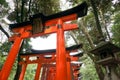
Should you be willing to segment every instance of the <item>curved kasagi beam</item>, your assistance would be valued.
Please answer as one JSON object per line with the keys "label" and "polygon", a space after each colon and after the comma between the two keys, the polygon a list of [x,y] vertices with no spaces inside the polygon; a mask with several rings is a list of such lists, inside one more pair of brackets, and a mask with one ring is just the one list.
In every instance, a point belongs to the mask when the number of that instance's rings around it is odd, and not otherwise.
{"label": "curved kasagi beam", "polygon": [[17,28],[26,27],[24,26],[31,25],[32,24],[34,19],[39,18],[41,19],[42,23],[44,26],[48,26],[54,23],[60,18],[62,21],[63,19],[63,23],[64,22],[77,19],[78,17],[82,17],[86,15],[87,13],[87,11],[88,7],[86,2],[84,2],[79,5],[75,7],[61,12],[54,14],[46,16],[41,13],[33,15],[34,16],[30,17],[30,21],[28,21],[21,23],[14,24],[10,24],[9,28],[12,30],[12,29]]}
{"label": "curved kasagi beam", "polygon": [[43,15],[42,13],[36,14],[31,17],[31,19],[37,18],[41,18],[43,22],[50,21],[48,20],[53,20],[59,18],[71,15],[75,14],[78,16],[76,18],[85,16],[87,13],[87,11],[88,7],[86,2],[84,2],[79,5],[70,9],[64,11],[54,14],[47,16]]}
{"label": "curved kasagi beam", "polygon": [[[26,56],[27,55],[32,55],[30,56],[34,55],[32,56],[39,54],[44,54],[42,55],[46,54],[45,55],[55,54],[56,53],[56,49],[43,50],[39,50],[31,49],[31,52],[29,53],[21,54],[23,53],[19,54],[22,55]],[[66,51],[73,52],[78,49],[82,48],[83,45],[81,44],[77,45],[74,45],[66,48]]]}
{"label": "curved kasagi beam", "polygon": [[83,52],[72,52],[74,53],[70,53],[70,56],[76,57],[80,57],[83,56]]}

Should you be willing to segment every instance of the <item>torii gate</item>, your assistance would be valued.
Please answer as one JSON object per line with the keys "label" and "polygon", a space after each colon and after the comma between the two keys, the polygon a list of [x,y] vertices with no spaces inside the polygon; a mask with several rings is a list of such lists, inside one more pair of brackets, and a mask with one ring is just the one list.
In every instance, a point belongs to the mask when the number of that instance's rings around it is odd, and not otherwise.
{"label": "torii gate", "polygon": [[[38,63],[37,68],[35,76],[35,79],[33,80],[39,80],[40,72],[42,66],[44,65],[48,65],[48,66],[52,65],[53,62],[56,62],[56,57],[55,56],[56,50],[54,49],[50,49],[52,50],[32,50],[32,53],[21,54],[20,57],[25,60],[19,62],[19,65],[20,63],[23,67],[22,68],[21,74],[19,80],[23,80],[27,65],[29,64],[33,64],[37,63],[37,65]],[[70,62],[73,61],[78,61],[78,60],[80,56],[78,56],[82,53],[71,55],[73,56],[68,56],[70,52],[76,52],[77,50],[78,49],[82,47],[82,43],[81,45],[76,45],[69,47],[66,48],[66,53],[67,51],[66,55],[67,59],[67,65],[66,63],[67,67],[67,75],[69,78],[68,79],[68,80],[72,80],[72,78],[70,78],[71,76],[71,71]],[[30,60],[31,57],[36,57],[36,59],[34,60]],[[52,55],[50,57],[46,57],[46,55]],[[47,80],[50,79],[49,77]]]}
{"label": "torii gate", "polygon": [[40,14],[33,15],[30,20],[30,21],[25,22],[17,24],[14,24],[10,25],[10,28],[14,34],[13,35],[9,40],[13,42],[14,42],[9,53],[5,62],[0,72],[0,80],[7,80],[10,74],[10,72],[12,69],[12,67],[19,52],[23,39],[32,37],[36,37],[47,34],[53,33],[57,33],[57,41],[56,58],[56,80],[61,80],[62,77],[62,80],[67,80],[67,74],[66,67],[67,69],[66,62],[65,48],[64,31],[69,30],[78,29],[78,28],[77,24],[65,24],[64,22],[68,21],[75,20],[79,17],[82,17],[86,15],[87,13],[87,4],[88,3],[84,2],[82,4],[75,7],[71,9],[61,12],[48,16],[44,16],[44,15],[40,13]]}

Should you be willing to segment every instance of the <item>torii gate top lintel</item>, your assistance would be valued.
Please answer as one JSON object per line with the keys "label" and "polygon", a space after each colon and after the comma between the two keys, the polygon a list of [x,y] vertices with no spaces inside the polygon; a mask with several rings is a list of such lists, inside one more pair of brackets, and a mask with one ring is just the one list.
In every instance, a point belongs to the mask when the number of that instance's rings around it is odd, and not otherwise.
{"label": "torii gate top lintel", "polygon": [[[31,25],[31,22],[33,19],[37,18],[41,18],[41,19],[44,25],[47,21],[48,22],[59,18],[62,18],[63,21],[68,21],[72,19],[76,19],[76,18],[85,16],[87,13],[87,4],[88,3],[84,2],[83,3],[75,7],[61,12],[47,16],[43,15],[42,13],[36,14],[31,17],[30,16],[31,21],[26,21],[26,22],[14,24],[11,24],[10,27],[11,30],[15,28],[23,27],[27,25]],[[71,15],[75,18],[67,19],[68,17],[66,16],[69,16],[70,18]],[[76,17],[72,15],[75,14],[76,14]],[[64,17],[66,18],[63,18]]]}
{"label": "torii gate top lintel", "polygon": [[[10,27],[9,27],[13,32],[17,32],[16,31],[15,29],[19,29],[24,27],[28,27],[29,26],[30,27],[31,26],[32,31],[34,28],[34,23],[39,23],[40,26],[43,26],[43,28],[47,26],[50,26],[57,23],[58,19],[60,19],[64,22],[77,19],[78,17],[82,17],[86,15],[87,13],[87,4],[88,3],[84,2],[83,3],[75,7],[61,12],[54,14],[46,16],[41,13],[37,14],[34,15],[30,17],[30,21],[22,22],[23,23],[10,24]],[[34,33],[36,33],[35,31]]]}
{"label": "torii gate top lintel", "polygon": [[[21,34],[23,35],[22,37],[23,39],[33,37],[35,37],[47,34],[54,33],[57,31],[57,27],[59,27],[55,25],[58,25],[58,21],[59,19],[62,20],[63,23],[67,21],[75,20],[79,17],[82,17],[86,15],[87,13],[87,4],[88,3],[84,2],[83,3],[75,7],[61,12],[47,16],[43,15],[42,13],[36,14],[31,17],[30,16],[30,21],[22,22],[23,23],[10,24],[9,28],[10,28],[13,33],[18,33],[16,34],[15,34],[8,40],[13,41],[14,41],[15,38]],[[77,24],[62,24],[63,28],[64,31],[69,30],[78,29],[78,28]],[[24,34],[23,32],[24,30]]]}

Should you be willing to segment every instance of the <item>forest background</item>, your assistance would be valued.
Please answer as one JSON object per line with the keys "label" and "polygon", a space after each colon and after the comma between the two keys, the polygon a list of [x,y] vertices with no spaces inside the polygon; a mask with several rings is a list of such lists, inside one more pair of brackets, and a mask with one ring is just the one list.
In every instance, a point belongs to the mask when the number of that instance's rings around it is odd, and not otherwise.
{"label": "forest background", "polygon": [[[78,5],[84,1],[86,1],[88,4],[88,12],[87,16],[81,18],[77,20],[72,22],[73,23],[77,23],[79,26],[79,30],[70,31],[66,33],[66,42],[72,39],[73,39],[75,44],[79,44],[81,43],[84,45],[82,49],[83,53],[84,52],[82,57],[80,57],[79,61],[83,62],[83,67],[80,68],[80,72],[81,74],[82,80],[103,80],[103,76],[105,75],[105,71],[103,67],[95,63],[97,59],[96,56],[90,53],[89,51],[95,48],[95,47],[99,42],[99,32],[98,28],[101,28],[102,34],[103,34],[106,41],[110,41],[114,44],[120,47],[120,1],[118,0],[68,0],[66,1],[65,1],[64,5],[68,5],[67,3],[69,3],[70,8]],[[0,68],[1,70],[2,66],[4,63],[12,44],[12,43],[8,41],[9,37],[13,34],[12,33],[9,29],[9,24],[12,23],[20,23],[29,20],[29,17],[34,14],[41,13],[45,14],[46,15],[50,15],[61,11],[61,4],[60,6],[61,1],[57,0],[12,0],[12,6],[9,1],[5,0],[0,0]],[[17,64],[20,59],[18,54],[18,58],[17,58],[10,75],[9,80],[16,80],[18,79],[21,68],[21,66]],[[27,71],[25,75],[25,80],[32,80],[35,73],[35,71],[36,65],[29,65],[27,69]],[[25,39],[22,47],[22,51],[21,49],[20,52],[24,52],[28,51],[33,47],[29,44],[31,41],[31,39]],[[116,72],[116,73],[120,74],[120,70],[119,68]],[[47,38],[49,35],[45,36],[42,36],[42,38]],[[66,46],[72,45],[70,44],[66,44]],[[7,19],[11,22],[9,23],[9,22],[5,19]],[[118,64],[118,68],[120,67]],[[96,14],[95,12],[96,10]]]}

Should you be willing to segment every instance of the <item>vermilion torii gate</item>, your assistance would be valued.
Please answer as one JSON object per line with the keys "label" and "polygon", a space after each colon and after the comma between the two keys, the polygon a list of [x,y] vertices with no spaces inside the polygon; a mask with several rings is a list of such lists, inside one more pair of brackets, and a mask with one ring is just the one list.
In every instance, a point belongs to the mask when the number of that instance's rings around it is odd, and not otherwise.
{"label": "vermilion torii gate", "polygon": [[[49,71],[55,71],[54,75],[55,73],[56,75],[56,71],[55,67],[56,67],[54,63],[56,63],[56,59],[55,54],[56,56],[56,50],[54,49],[50,50],[32,50],[32,53],[20,54],[22,55],[20,55],[23,61],[20,61],[19,64],[21,64],[23,66],[22,69],[21,74],[19,80],[23,80],[27,65],[30,64],[37,64],[37,68],[34,80],[40,80],[38,79],[43,80],[38,77],[40,77],[41,68],[44,67],[49,67],[47,68],[51,70],[49,70],[46,72],[47,71],[43,71],[47,73],[46,74],[48,74],[48,76],[45,76],[45,74],[41,77],[45,78],[43,79],[46,80],[50,80],[51,77]],[[66,80],[72,80],[71,65],[71,61],[78,61],[79,58],[81,53],[72,55],[73,56],[67,56],[68,55],[70,55],[67,53],[74,52],[78,51],[76,50],[82,47],[82,45],[76,45],[71,47],[66,48],[66,52],[67,52],[66,54],[67,60],[67,65],[66,63],[67,67],[67,77],[70,77]],[[31,60],[29,59],[33,57],[37,59]],[[55,78],[55,76],[53,76],[51,80],[54,80]],[[49,55],[48,57],[46,56]]]}
{"label": "vermilion torii gate", "polygon": [[57,33],[57,41],[56,58],[56,79],[54,80],[61,80],[62,77],[62,80],[67,80],[67,74],[66,57],[65,53],[66,53],[65,47],[64,32],[64,31],[78,29],[78,28],[77,24],[69,24],[63,23],[67,21],[75,20],[79,17],[82,17],[86,15],[87,13],[87,6],[86,2],[83,2],[83,3],[71,9],[61,12],[48,16],[44,16],[44,15],[40,13],[40,14],[33,15],[30,19],[30,21],[28,21],[21,23],[9,25],[11,30],[14,34],[10,38],[9,40],[13,42],[13,44],[5,62],[0,72],[0,80],[7,80],[10,74],[10,72],[17,56],[19,52],[21,45],[24,39],[32,37],[36,37],[47,34],[56,33]]}

